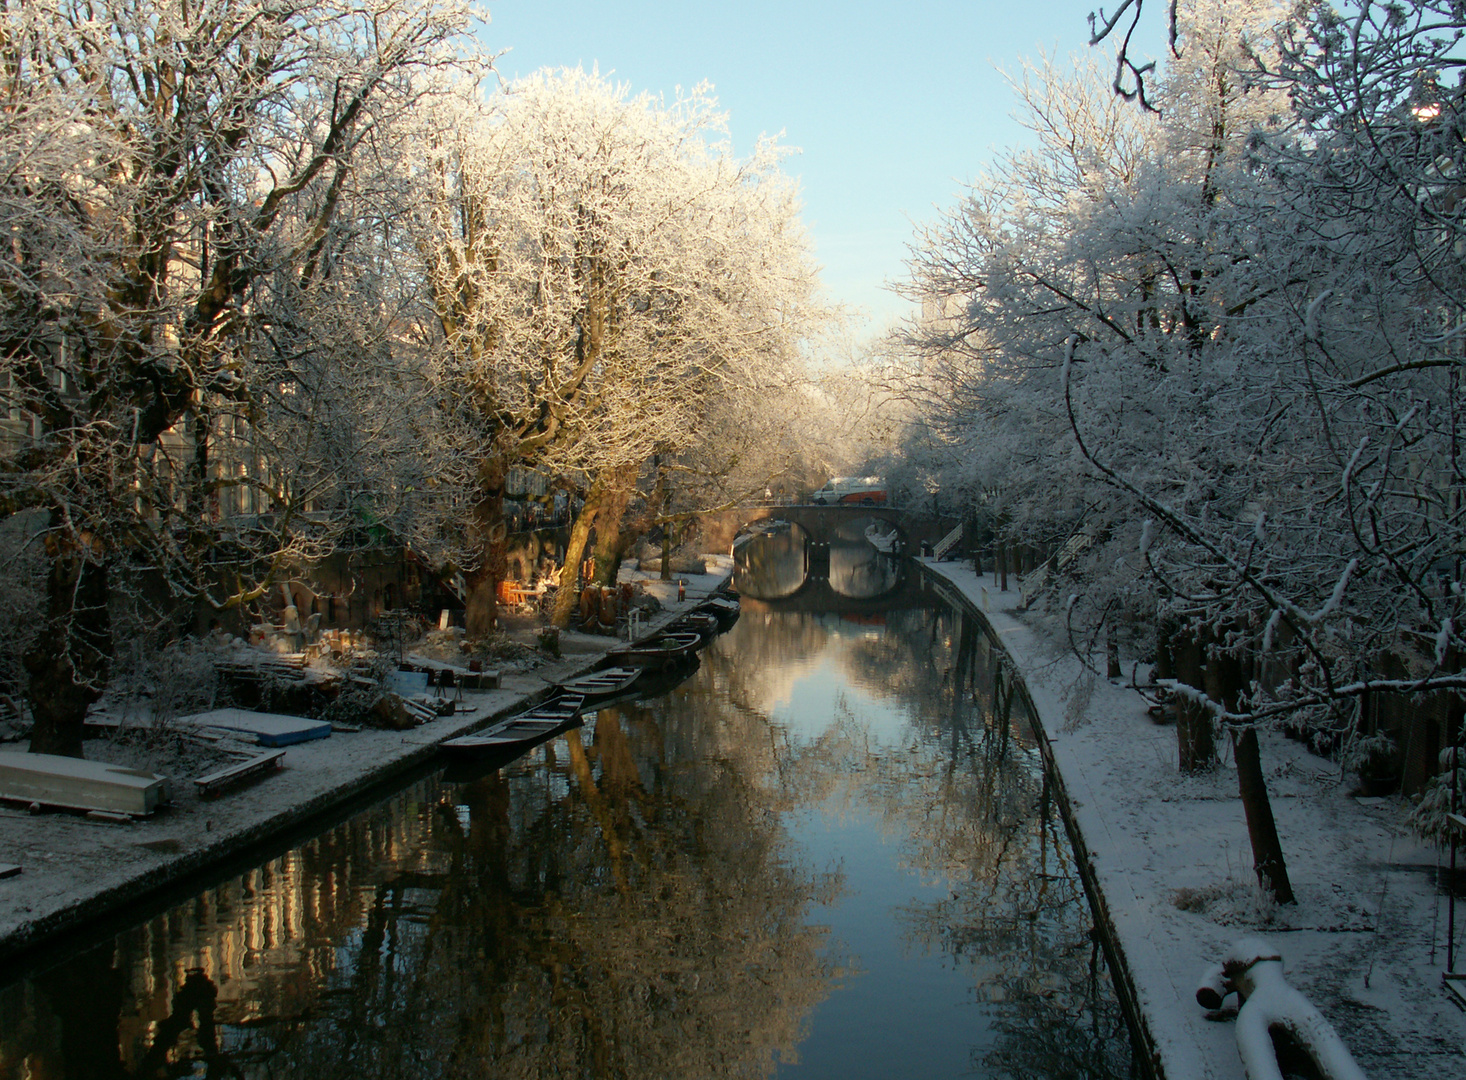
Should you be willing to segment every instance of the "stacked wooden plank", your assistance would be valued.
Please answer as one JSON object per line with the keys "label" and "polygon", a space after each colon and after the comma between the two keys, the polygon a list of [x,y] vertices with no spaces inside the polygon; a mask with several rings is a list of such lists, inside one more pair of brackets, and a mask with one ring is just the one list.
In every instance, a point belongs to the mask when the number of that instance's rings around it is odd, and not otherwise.
{"label": "stacked wooden plank", "polygon": [[432,700],[421,697],[402,697],[402,703],[404,708],[417,718],[419,723],[425,723],[437,719],[441,714]]}
{"label": "stacked wooden plank", "polygon": [[192,781],[201,797],[215,796],[230,788],[246,781],[275,771],[283,766],[284,749],[275,749],[252,757],[246,758],[224,768],[196,778]]}
{"label": "stacked wooden plank", "polygon": [[44,806],[138,816],[150,814],[159,806],[171,801],[171,783],[165,776],[89,760],[52,755],[17,752],[0,752],[0,798]]}
{"label": "stacked wooden plank", "polygon": [[247,677],[267,677],[285,680],[293,680],[303,678],[306,665],[304,656],[300,654],[282,654],[267,656],[251,654],[243,658],[218,660],[215,664],[216,669],[222,674]]}

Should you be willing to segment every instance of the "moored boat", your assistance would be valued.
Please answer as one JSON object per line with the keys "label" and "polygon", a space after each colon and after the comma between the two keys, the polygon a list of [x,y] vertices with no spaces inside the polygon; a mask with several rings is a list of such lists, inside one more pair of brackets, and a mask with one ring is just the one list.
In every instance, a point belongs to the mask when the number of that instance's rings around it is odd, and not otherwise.
{"label": "moored boat", "polygon": [[703,643],[702,635],[694,632],[668,632],[664,631],[644,639],[614,647],[606,652],[607,657],[619,664],[643,667],[659,667],[671,663],[690,654]]}
{"label": "moored boat", "polygon": [[705,643],[721,631],[721,622],[715,614],[694,609],[680,616],[665,628],[664,632],[679,633],[687,632],[698,634]]}
{"label": "moored boat", "polygon": [[563,693],[573,693],[583,695],[585,706],[596,705],[603,701],[630,693],[634,684],[643,676],[642,668],[630,666],[617,666],[588,673],[555,685]]}
{"label": "moored boat", "polygon": [[718,619],[721,629],[726,630],[736,621],[740,613],[740,605],[738,601],[729,597],[716,595],[710,597],[693,610],[711,614]]}
{"label": "moored boat", "polygon": [[439,747],[447,754],[459,757],[478,757],[531,746],[550,737],[576,721],[585,704],[585,696],[577,693],[566,693],[474,733],[444,741]]}

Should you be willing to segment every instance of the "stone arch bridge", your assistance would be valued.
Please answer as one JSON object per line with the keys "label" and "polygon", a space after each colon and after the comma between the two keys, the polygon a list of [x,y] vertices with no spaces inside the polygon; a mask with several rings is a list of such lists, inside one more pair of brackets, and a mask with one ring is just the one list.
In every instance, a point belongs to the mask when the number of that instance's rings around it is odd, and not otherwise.
{"label": "stone arch bridge", "polygon": [[804,504],[770,504],[736,507],[697,515],[711,549],[726,550],[731,541],[742,529],[765,521],[782,520],[798,525],[814,544],[828,544],[842,525],[875,519],[893,526],[905,550],[912,550],[922,541],[934,542],[946,532],[937,520],[929,516],[911,514],[901,508],[887,505],[840,504],[832,505]]}

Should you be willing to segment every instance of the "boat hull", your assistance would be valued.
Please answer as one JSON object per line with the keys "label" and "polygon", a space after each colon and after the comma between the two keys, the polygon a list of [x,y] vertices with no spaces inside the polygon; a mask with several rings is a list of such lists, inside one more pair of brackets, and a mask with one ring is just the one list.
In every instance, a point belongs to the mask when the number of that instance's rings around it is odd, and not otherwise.
{"label": "boat hull", "polygon": [[607,656],[618,664],[649,668],[657,668],[675,663],[694,652],[703,642],[701,635],[696,633],[672,633],[662,632],[643,641],[616,647],[608,651]]}
{"label": "boat hull", "polygon": [[502,755],[531,747],[578,723],[585,704],[585,696],[580,694],[562,694],[553,699],[515,716],[491,725],[479,732],[447,740],[439,745],[439,749],[451,758],[474,758]]}

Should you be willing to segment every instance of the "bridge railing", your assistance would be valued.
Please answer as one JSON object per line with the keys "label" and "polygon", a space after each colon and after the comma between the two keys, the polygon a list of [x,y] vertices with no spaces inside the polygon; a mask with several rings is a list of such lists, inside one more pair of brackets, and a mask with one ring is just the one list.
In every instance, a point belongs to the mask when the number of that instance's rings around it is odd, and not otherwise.
{"label": "bridge railing", "polygon": [[860,512],[880,512],[904,514],[908,513],[903,507],[891,502],[877,503],[817,503],[806,500],[802,501],[791,497],[786,497],[763,501],[753,501],[742,503],[726,509],[737,511],[754,511],[783,508],[819,511],[829,510],[844,511],[854,514]]}

